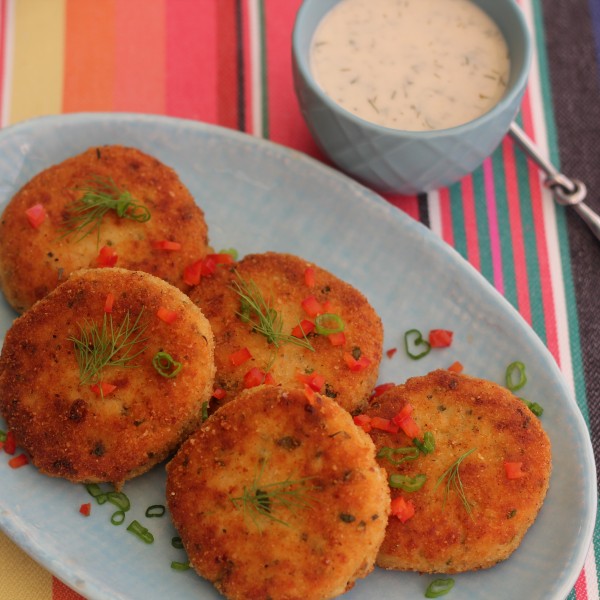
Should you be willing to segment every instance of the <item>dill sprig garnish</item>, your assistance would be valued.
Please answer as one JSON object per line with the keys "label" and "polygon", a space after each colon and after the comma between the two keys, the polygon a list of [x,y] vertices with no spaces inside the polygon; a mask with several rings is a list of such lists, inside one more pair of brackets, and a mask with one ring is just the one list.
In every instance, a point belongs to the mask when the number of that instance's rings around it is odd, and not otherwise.
{"label": "dill sprig garnish", "polygon": [[451,487],[455,490],[459,497],[468,515],[472,517],[472,509],[471,504],[467,498],[460,475],[459,468],[463,461],[472,453],[476,450],[476,448],[472,448],[460,456],[438,479],[434,488],[434,492],[445,478],[447,480],[445,486],[444,502],[443,503],[445,506]]}
{"label": "dill sprig garnish", "polygon": [[281,314],[272,307],[272,300],[267,301],[254,281],[245,281],[236,270],[237,280],[232,282],[232,287],[241,299],[241,309],[236,314],[244,321],[250,323],[255,331],[261,334],[276,347],[286,343],[290,343],[314,351],[313,346],[304,334],[303,339],[283,332],[283,320]]}
{"label": "dill sprig garnish", "polygon": [[130,362],[145,351],[146,346],[136,350],[136,346],[143,343],[147,338],[142,337],[149,323],[142,323],[141,319],[144,309],[142,309],[133,322],[129,310],[120,325],[116,328],[113,322],[112,314],[104,313],[102,325],[86,320],[84,325],[79,324],[80,332],[80,337],[71,336],[67,339],[73,342],[80,373],[80,385],[93,385],[101,382],[103,371],[106,367],[113,366],[127,368],[135,368]]}
{"label": "dill sprig garnish", "polygon": [[136,202],[128,191],[120,189],[111,178],[104,178],[96,175],[89,183],[76,190],[84,193],[80,198],[70,203],[67,209],[67,216],[63,221],[62,237],[67,237],[73,234],[77,235],[75,242],[80,241],[90,234],[96,232],[98,246],[100,242],[100,229],[103,218],[111,209],[118,217],[136,221],[142,223],[147,222],[151,217],[148,207]]}
{"label": "dill sprig garnish", "polygon": [[298,509],[306,509],[311,507],[311,503],[307,500],[306,495],[314,488],[307,488],[306,484],[312,477],[306,477],[298,479],[287,478],[282,481],[266,484],[261,482],[267,460],[263,460],[260,468],[251,485],[243,487],[243,491],[241,496],[230,499],[236,508],[242,510],[245,518],[249,516],[257,529],[261,529],[258,518],[263,517],[288,527],[289,523],[273,514],[280,507],[292,512]]}

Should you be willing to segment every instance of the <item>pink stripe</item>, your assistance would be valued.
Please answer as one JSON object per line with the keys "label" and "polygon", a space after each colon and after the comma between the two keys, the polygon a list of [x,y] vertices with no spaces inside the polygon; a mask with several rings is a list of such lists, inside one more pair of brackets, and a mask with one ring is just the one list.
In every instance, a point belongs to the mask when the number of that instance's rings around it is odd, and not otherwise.
{"label": "pink stripe", "polygon": [[450,202],[450,194],[448,188],[443,188],[439,190],[439,198],[442,233],[442,238],[449,244],[454,247],[454,242],[453,223]]}
{"label": "pink stripe", "polygon": [[115,110],[161,114],[165,114],[165,0],[156,0],[152,2],[145,0],[130,0],[116,3],[115,27],[116,35],[115,53],[117,57],[115,73]]}
{"label": "pink stripe", "polygon": [[[533,161],[529,161],[529,184],[531,197],[533,221],[536,234],[536,246],[538,261],[544,320],[546,333],[546,345],[560,366],[560,350],[558,340],[555,306],[552,284],[552,276],[548,249],[546,241],[543,207],[542,187],[539,174],[539,170]],[[534,141],[533,121],[530,101],[528,92],[526,92],[521,110],[523,119],[524,130]]]}
{"label": "pink stripe", "polygon": [[212,0],[179,0],[166,3],[166,18],[165,22],[166,34],[166,110],[168,115],[213,123],[217,123],[217,96],[216,92],[217,78],[216,3]]}
{"label": "pink stripe", "polygon": [[410,216],[416,220],[419,220],[419,211],[418,196],[405,196],[389,195],[385,197],[391,204],[402,210]]}
{"label": "pink stripe", "polygon": [[585,567],[581,572],[576,582],[574,587],[576,598],[578,600],[586,600],[589,598],[587,586],[587,582],[586,578]]}
{"label": "pink stripe", "polygon": [[499,228],[494,180],[492,158],[487,158],[483,164],[483,170],[485,193],[487,201],[487,212],[490,243],[490,248],[493,276],[494,287],[504,296],[504,283],[502,267],[502,258]]}
{"label": "pink stripe", "polygon": [[461,190],[463,201],[464,224],[465,228],[467,260],[479,271],[481,270],[481,263],[479,247],[478,232],[473,186],[473,181],[471,176],[467,176],[462,179],[461,184]]}
{"label": "pink stripe", "polygon": [[269,105],[268,126],[270,139],[277,142],[318,157],[322,156],[309,132],[300,112],[293,85],[290,44],[295,16],[303,0],[265,0],[267,61],[267,83],[268,99],[274,101]]}
{"label": "pink stripe", "polygon": [[[255,131],[253,115],[254,109],[253,86],[253,72],[261,66],[252,63],[251,38],[252,35],[259,35],[260,29],[256,31],[251,31],[249,8],[249,2],[242,2],[242,8],[243,53],[244,84],[245,114],[245,131],[251,134],[260,135],[261,131]],[[260,55],[256,58],[260,61]]]}
{"label": "pink stripe", "polygon": [[506,185],[509,219],[513,252],[513,256],[517,302],[517,308],[525,320],[531,324],[531,311],[524,244],[524,235],[520,210],[518,184],[513,142],[508,136],[503,141],[502,148],[505,167]]}

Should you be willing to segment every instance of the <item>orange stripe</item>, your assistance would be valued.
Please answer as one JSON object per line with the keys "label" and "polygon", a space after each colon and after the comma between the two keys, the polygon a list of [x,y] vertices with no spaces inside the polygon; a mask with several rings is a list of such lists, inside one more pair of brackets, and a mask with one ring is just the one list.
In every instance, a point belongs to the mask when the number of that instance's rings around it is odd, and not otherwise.
{"label": "orange stripe", "polygon": [[386,194],[383,196],[393,205],[399,208],[416,220],[419,220],[419,205],[417,196],[405,196]]}
{"label": "orange stripe", "polygon": [[67,0],[66,11],[65,70],[63,105],[63,112],[90,111],[112,111],[114,103],[115,49],[115,0],[104,0],[101,4],[95,0]]}
{"label": "orange stripe", "polygon": [[165,70],[166,19],[165,0],[120,0],[116,3],[115,20],[115,54],[118,58],[115,68],[114,110],[119,111],[161,114],[166,113]]}

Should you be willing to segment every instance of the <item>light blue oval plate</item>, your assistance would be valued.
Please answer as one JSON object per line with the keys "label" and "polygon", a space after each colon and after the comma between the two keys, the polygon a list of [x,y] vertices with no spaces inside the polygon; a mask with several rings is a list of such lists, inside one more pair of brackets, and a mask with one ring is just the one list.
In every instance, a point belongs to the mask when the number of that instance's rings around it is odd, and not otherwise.
{"label": "light blue oval plate", "polygon": [[[152,116],[85,114],[40,118],[0,131],[0,207],[35,173],[93,145],[118,143],[138,147],[174,167],[204,210],[214,248],[235,247],[242,254],[272,250],[295,253],[320,264],[364,292],[384,320],[385,348],[397,347],[401,350],[391,359],[383,358],[380,380],[398,382],[460,359],[468,373],[502,383],[506,364],[518,359],[526,363],[528,382],[522,394],[544,406],[543,424],[553,444],[553,472],[550,489],[539,517],[512,558],[489,570],[456,576],[452,600],[562,599],[569,593],[583,565],[593,531],[596,509],[596,481],[592,450],[585,422],[551,355],[512,307],[472,268],[436,236],[373,193],[336,172],[296,152],[236,132],[193,122]],[[175,532],[168,517],[145,519],[144,512],[149,505],[164,503],[164,469],[162,465],[124,486],[133,503],[128,517],[137,519],[154,533],[155,543],[147,546],[121,527],[110,525],[110,507],[93,505],[89,519],[78,514],[79,505],[90,500],[83,486],[45,477],[31,467],[10,470],[5,454],[0,455],[0,527],[30,555],[83,595],[95,600],[219,598],[214,588],[191,571],[179,572],[170,569],[170,561],[185,561],[184,552],[170,546]],[[432,577],[376,570],[345,596],[348,600],[420,598]],[[455,330],[453,346],[414,363],[401,351],[404,330],[444,328]],[[0,334],[2,338],[16,314],[0,299]]]}

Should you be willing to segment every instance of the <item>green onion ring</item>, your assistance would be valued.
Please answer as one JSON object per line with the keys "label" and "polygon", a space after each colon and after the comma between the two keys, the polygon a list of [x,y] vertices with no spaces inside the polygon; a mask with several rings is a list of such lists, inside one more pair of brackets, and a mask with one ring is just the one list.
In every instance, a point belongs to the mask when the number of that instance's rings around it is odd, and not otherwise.
{"label": "green onion ring", "polygon": [[520,400],[526,404],[533,414],[537,416],[537,417],[541,417],[543,413],[543,407],[539,404],[536,402],[532,402],[524,398],[520,397],[519,398]]}
{"label": "green onion ring", "polygon": [[179,549],[183,549],[183,545],[181,537],[177,536],[176,536],[171,539],[171,544],[174,548]]}
{"label": "green onion ring", "polygon": [[[408,356],[414,360],[417,360],[429,354],[431,347],[428,341],[424,339],[421,332],[417,329],[410,329],[404,333],[404,339],[405,349]],[[416,353],[411,350],[411,336],[412,338],[412,344],[414,347],[423,346],[424,350],[420,353]]]}
{"label": "green onion ring", "polygon": [[201,421],[203,422],[207,420],[208,418],[209,401],[205,401],[202,403],[201,410]]}
{"label": "green onion ring", "polygon": [[162,517],[166,513],[166,509],[164,505],[155,504],[157,505],[152,505],[148,507],[144,515],[148,518]]}
{"label": "green onion ring", "polygon": [[125,512],[130,509],[130,502],[128,497],[124,493],[112,491],[106,494],[108,501],[118,507],[121,511]]}
{"label": "green onion ring", "polygon": [[[343,320],[339,315],[332,313],[324,313],[319,315],[315,319],[315,333],[322,335],[326,335],[344,332],[345,325]],[[332,321],[337,325],[333,327],[327,327],[326,324]]]}
{"label": "green onion ring", "polygon": [[175,361],[168,353],[160,351],[152,358],[152,363],[157,372],[162,376],[166,378],[172,378],[176,376],[182,368],[182,363]]}
{"label": "green onion ring", "polygon": [[126,529],[135,535],[141,540],[148,544],[153,543],[154,537],[150,531],[146,528],[141,525],[137,520],[133,520]]}
{"label": "green onion ring", "polygon": [[454,586],[455,581],[451,578],[444,578],[442,579],[437,579],[431,582],[427,588],[425,595],[426,598],[436,598],[449,593]]}
{"label": "green onion ring", "polygon": [[430,431],[425,431],[423,441],[421,441],[417,438],[414,438],[413,441],[414,445],[424,454],[428,454],[432,453],[435,449],[435,439],[433,435]]}
{"label": "green onion ring", "polygon": [[112,524],[116,526],[120,525],[124,522],[125,518],[126,515],[124,510],[118,510],[113,513],[110,520]]}
{"label": "green onion ring", "polygon": [[[419,456],[419,449],[415,447],[401,447],[395,448],[384,446],[377,452],[377,458],[383,458],[387,460],[392,464],[396,466],[408,460],[416,460]],[[393,458],[395,454],[402,454],[407,456],[397,459]]]}
{"label": "green onion ring", "polygon": [[107,493],[103,491],[99,485],[95,483],[85,484],[85,487],[88,492],[96,501],[98,505],[104,504],[108,499]]}
{"label": "green onion ring", "polygon": [[0,430],[0,442],[4,442],[6,439],[6,432],[2,430]]}
{"label": "green onion ring", "polygon": [[412,492],[417,491],[422,488],[427,478],[425,474],[418,474],[413,477],[400,474],[392,474],[389,478],[389,483],[390,487],[408,492]]}
{"label": "green onion ring", "polygon": [[171,568],[178,571],[183,571],[187,570],[191,568],[190,565],[189,560],[188,562],[184,562],[172,561],[171,564]]}
{"label": "green onion ring", "polygon": [[[511,391],[516,391],[522,388],[527,382],[527,378],[525,372],[525,365],[520,361],[517,361],[510,363],[506,369],[505,377],[506,383],[506,387]],[[515,373],[519,375],[519,379],[515,382]]]}

